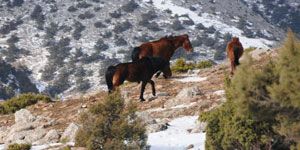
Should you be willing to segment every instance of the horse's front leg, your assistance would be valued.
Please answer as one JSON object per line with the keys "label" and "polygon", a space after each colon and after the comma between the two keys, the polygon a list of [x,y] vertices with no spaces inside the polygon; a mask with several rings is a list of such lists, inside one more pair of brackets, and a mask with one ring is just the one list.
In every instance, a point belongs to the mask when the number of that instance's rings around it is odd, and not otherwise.
{"label": "horse's front leg", "polygon": [[140,99],[141,101],[145,101],[145,98],[144,100],[143,95],[147,82],[143,81],[142,82],[141,88]]}
{"label": "horse's front leg", "polygon": [[161,72],[162,71],[158,71],[155,76],[157,78],[160,76]]}
{"label": "horse's front leg", "polygon": [[156,94],[155,88],[155,84],[153,80],[150,80],[149,83],[151,84],[152,88],[152,93],[154,97]]}

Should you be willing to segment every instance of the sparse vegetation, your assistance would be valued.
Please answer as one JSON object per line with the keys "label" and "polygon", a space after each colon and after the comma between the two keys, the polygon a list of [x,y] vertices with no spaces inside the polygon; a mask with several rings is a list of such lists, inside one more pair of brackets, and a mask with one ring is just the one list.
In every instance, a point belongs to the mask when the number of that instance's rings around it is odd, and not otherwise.
{"label": "sparse vegetation", "polygon": [[75,145],[78,146],[86,147],[90,150],[113,149],[141,149],[145,148],[146,144],[147,137],[145,133],[145,127],[141,120],[137,118],[135,113],[136,109],[135,105],[131,103],[125,106],[124,101],[118,91],[106,97],[105,100],[91,107],[88,112],[82,114],[80,119],[81,127],[77,133]]}
{"label": "sparse vegetation", "polygon": [[83,20],[86,19],[90,19],[94,17],[95,17],[95,15],[89,11],[86,11],[85,13],[78,15],[78,18]]}
{"label": "sparse vegetation", "polygon": [[132,27],[132,25],[127,19],[126,21],[116,25],[113,30],[115,33],[121,33],[127,30]]}
{"label": "sparse vegetation", "polygon": [[133,0],[129,0],[131,1],[129,2],[123,6],[122,5],[122,10],[123,10],[128,13],[132,12],[136,9],[137,9],[139,5]]}
{"label": "sparse vegetation", "polygon": [[214,62],[210,60],[201,61],[197,63],[191,62],[186,62],[185,59],[181,58],[180,58],[176,60],[175,64],[171,66],[171,70],[175,72],[187,72],[188,70],[199,69],[209,68],[213,66],[214,64]]}
{"label": "sparse vegetation", "polygon": [[31,148],[31,144],[18,144],[14,143],[16,144],[11,144],[9,145],[7,150],[30,150]]}
{"label": "sparse vegetation", "polygon": [[51,102],[51,99],[47,96],[39,94],[29,93],[25,94],[22,94],[14,97],[0,104],[0,114],[7,114],[16,112],[16,111],[26,107],[34,104],[38,102],[39,101],[47,102]]}

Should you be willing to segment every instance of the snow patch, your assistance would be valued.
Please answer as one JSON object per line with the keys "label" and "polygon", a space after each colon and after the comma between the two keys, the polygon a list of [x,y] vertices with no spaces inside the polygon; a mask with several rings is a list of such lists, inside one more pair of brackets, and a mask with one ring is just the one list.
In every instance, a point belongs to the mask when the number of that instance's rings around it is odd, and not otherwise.
{"label": "snow patch", "polygon": [[148,136],[148,143],[151,147],[150,146],[150,150],[181,150],[186,149],[189,145],[193,144],[194,148],[195,149],[200,150],[204,150],[205,148],[205,133],[190,133],[186,130],[191,129],[192,129],[196,127],[196,123],[198,116],[186,116],[179,118],[175,119],[168,123],[170,124],[170,125],[167,130],[162,131],[154,133],[150,133]]}
{"label": "snow patch", "polygon": [[178,79],[177,81],[186,83],[189,82],[199,82],[207,80],[207,77],[192,76],[188,76],[190,77],[181,78],[183,79]]}

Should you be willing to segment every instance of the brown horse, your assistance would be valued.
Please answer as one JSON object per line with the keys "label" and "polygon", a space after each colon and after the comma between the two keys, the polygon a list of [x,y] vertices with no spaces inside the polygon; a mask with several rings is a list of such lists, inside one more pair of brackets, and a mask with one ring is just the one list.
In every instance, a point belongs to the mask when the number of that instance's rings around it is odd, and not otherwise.
{"label": "brown horse", "polygon": [[[193,50],[193,48],[190,42],[189,37],[187,34],[184,34],[184,35],[164,37],[159,40],[145,43],[139,46],[140,47],[135,47],[132,53],[132,61],[137,61],[137,60],[147,56],[158,56],[163,58],[168,61],[170,61],[171,58],[175,51],[176,50],[181,47],[182,47],[188,52],[192,52]],[[165,74],[164,75],[165,78],[170,77]],[[155,76],[158,77],[160,73],[160,72]]]}
{"label": "brown horse", "polygon": [[241,43],[240,42],[238,37],[233,37],[232,39],[227,45],[226,52],[227,50],[227,57],[229,58],[231,65],[231,74],[233,75],[234,72],[236,68],[240,63],[239,64],[239,59],[242,55],[244,50],[243,51],[243,47]]}
{"label": "brown horse", "polygon": [[114,90],[126,80],[132,82],[138,82],[138,83],[142,81],[141,91],[140,96],[140,101],[144,101],[143,95],[145,88],[146,84],[149,83],[152,85],[152,93],[155,97],[155,84],[153,80],[151,80],[152,76],[159,70],[163,72],[164,74],[169,75],[171,74],[170,65],[169,61],[167,61],[164,59],[160,57],[145,57],[141,59],[134,62],[126,63],[121,63],[115,66],[111,66],[107,69],[105,77],[109,92],[109,93]]}

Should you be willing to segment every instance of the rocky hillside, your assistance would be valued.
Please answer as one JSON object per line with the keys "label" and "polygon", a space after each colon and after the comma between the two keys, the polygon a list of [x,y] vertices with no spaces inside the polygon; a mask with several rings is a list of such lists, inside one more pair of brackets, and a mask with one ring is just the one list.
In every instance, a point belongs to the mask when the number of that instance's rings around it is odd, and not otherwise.
{"label": "rocky hillside", "polygon": [[[184,74],[176,74],[170,79],[159,78],[154,80],[156,84],[157,96],[151,96],[151,87],[147,85],[145,93],[146,102],[139,102],[138,97],[141,86],[134,83],[127,83],[120,87],[126,104],[131,100],[138,105],[138,114],[147,125],[148,143],[154,149],[165,147],[176,149],[183,149],[188,147],[203,148],[205,137],[204,130],[205,124],[197,121],[197,116],[202,112],[207,111],[222,104],[225,100],[224,81],[229,72],[229,64],[221,64],[206,69],[196,70],[192,70]],[[45,103],[41,102],[21,110],[13,114],[0,116],[0,143],[8,144],[14,142],[22,143],[27,142],[32,143],[36,149],[41,149],[47,147],[50,149],[57,149],[65,146],[74,144],[74,133],[78,128],[78,118],[81,112],[85,111],[97,102],[102,101],[104,97],[107,93],[104,90],[99,93],[91,93],[87,95],[77,95],[65,101],[58,101],[51,103]],[[259,65],[263,64],[267,58],[274,57],[276,50],[271,50],[257,49],[250,53],[256,58],[255,62]],[[174,144],[174,140],[179,140],[178,144]],[[180,137],[172,139],[171,136]]]}
{"label": "rocky hillside", "polygon": [[[53,96],[64,96],[74,93],[82,92],[83,93],[98,90],[103,87],[103,74],[106,67],[111,64],[128,61],[132,48],[144,42],[154,40],[170,34],[176,35],[185,33],[189,34],[195,50],[192,54],[186,54],[180,49],[173,58],[184,57],[191,60],[212,59],[217,60],[224,60],[224,52],[227,41],[233,36],[239,36],[245,48],[253,46],[265,48],[270,47],[277,41],[281,39],[284,31],[288,26],[299,32],[299,2],[295,0],[270,2],[265,0],[255,2],[243,0],[234,1],[228,0],[221,1],[209,0],[200,1],[196,0],[112,0],[108,1],[100,0],[63,0],[37,0],[33,1],[27,0],[2,0],[0,4],[0,56],[8,63],[20,63],[31,72],[29,76],[38,89]],[[275,19],[283,17],[287,19]],[[272,11],[275,7],[277,11]]]}

